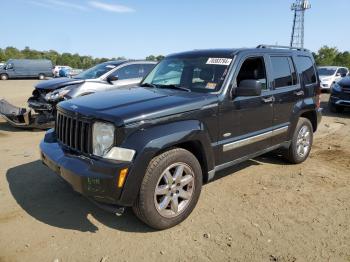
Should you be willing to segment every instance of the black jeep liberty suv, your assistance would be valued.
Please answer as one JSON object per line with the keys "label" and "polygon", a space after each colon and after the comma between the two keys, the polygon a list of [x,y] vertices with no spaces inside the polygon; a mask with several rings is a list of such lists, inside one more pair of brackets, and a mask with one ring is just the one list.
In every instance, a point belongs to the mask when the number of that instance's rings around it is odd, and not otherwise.
{"label": "black jeep liberty suv", "polygon": [[202,184],[213,179],[218,171],[230,166],[276,149],[281,149],[287,160],[293,163],[301,163],[309,156],[314,134],[321,119],[320,99],[320,84],[314,60],[309,50],[262,45],[252,49],[228,49],[198,50],[170,55],[161,61],[137,87],[104,92],[59,103],[55,128],[48,131],[40,145],[42,161],[70,184],[74,190],[86,196],[105,209],[120,213],[127,207],[132,207],[138,218],[154,229],[163,229],[171,227],[186,219],[195,207],[201,192]]}

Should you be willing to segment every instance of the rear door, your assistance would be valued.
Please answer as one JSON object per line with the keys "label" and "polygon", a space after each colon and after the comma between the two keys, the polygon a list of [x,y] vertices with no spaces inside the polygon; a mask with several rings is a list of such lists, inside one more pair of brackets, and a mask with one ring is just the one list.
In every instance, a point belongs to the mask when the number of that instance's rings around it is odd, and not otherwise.
{"label": "rear door", "polygon": [[297,77],[296,68],[291,55],[285,54],[279,55],[269,55],[269,69],[271,76],[271,85],[273,89],[274,102],[273,111],[273,128],[276,130],[272,138],[272,144],[275,145],[287,141],[288,130],[290,126],[293,109],[296,103],[304,97],[304,91],[302,90]]}

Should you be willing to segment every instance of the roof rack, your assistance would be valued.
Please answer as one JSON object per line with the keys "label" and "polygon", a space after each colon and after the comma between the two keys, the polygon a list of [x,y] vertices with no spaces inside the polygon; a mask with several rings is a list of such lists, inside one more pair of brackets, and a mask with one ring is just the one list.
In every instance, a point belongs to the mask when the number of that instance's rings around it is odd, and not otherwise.
{"label": "roof rack", "polygon": [[308,51],[308,49],[297,47],[284,46],[276,45],[269,45],[261,44],[256,47],[257,48],[269,48],[284,49],[289,49],[303,51]]}

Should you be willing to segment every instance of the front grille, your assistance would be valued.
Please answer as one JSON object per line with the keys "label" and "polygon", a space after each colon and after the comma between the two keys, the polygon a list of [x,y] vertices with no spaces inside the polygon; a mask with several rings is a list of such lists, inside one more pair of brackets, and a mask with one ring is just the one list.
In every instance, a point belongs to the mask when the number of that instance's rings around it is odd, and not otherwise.
{"label": "front grille", "polygon": [[64,145],[74,150],[87,154],[92,154],[92,130],[90,121],[71,116],[60,111],[57,113],[56,124],[56,131],[57,139]]}
{"label": "front grille", "polygon": [[350,93],[350,87],[348,86],[344,87],[342,87],[343,92],[346,93]]}

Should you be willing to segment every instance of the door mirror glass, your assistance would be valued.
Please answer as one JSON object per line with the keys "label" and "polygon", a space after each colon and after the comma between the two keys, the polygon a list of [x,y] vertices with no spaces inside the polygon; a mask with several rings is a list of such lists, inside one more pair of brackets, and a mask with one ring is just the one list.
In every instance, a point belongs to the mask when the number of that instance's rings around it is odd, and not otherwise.
{"label": "door mirror glass", "polygon": [[337,73],[336,75],[337,77],[341,77],[342,76],[341,73]]}
{"label": "door mirror glass", "polygon": [[108,76],[106,80],[107,82],[112,84],[112,82],[116,81],[120,78],[117,76],[111,75],[109,76]]}
{"label": "door mirror glass", "polygon": [[248,79],[246,80],[242,80],[239,85],[236,89],[236,93],[235,91],[236,96],[260,96],[262,91],[262,85],[260,81],[252,79]]}

